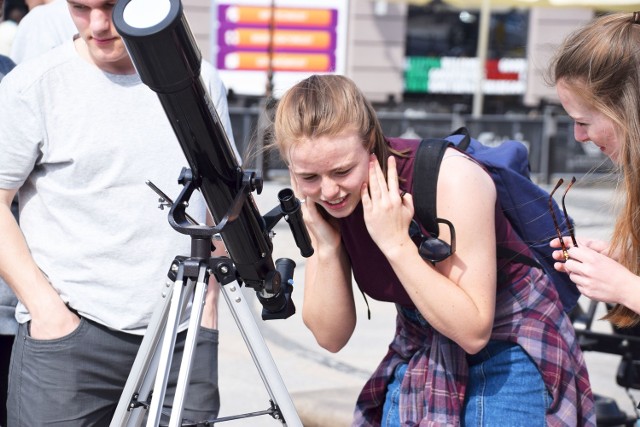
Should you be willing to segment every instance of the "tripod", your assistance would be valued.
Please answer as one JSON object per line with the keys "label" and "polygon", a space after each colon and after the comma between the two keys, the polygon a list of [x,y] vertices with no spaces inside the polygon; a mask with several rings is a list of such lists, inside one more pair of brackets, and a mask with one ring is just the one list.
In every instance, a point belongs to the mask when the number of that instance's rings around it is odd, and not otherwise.
{"label": "tripod", "polygon": [[[270,415],[287,426],[302,426],[294,406],[262,337],[240,288],[234,264],[228,257],[211,257],[213,239],[222,228],[201,226],[184,226],[186,202],[193,190],[192,182],[184,170],[180,180],[186,185],[176,204],[152,184],[148,183],[161,197],[161,203],[171,206],[170,221],[175,229],[191,237],[191,257],[176,257],[171,265],[166,286],[162,293],[163,303],[154,312],[113,417],[109,427],[140,426],[147,410],[147,427],[159,425],[176,338],[181,317],[192,299],[191,312],[169,425],[171,427],[183,426],[182,413],[193,360],[208,282],[211,274],[217,279],[226,302],[249,350],[270,398],[270,408],[264,411],[207,421],[217,423],[247,416]],[[283,291],[289,296],[292,290],[291,281],[295,264],[291,259],[280,259],[275,262],[278,274],[274,274],[274,282],[267,285],[267,289],[279,289],[284,282]],[[284,316],[290,316],[296,309],[287,303]],[[284,214],[271,214],[272,224],[279,217]],[[242,198],[245,193],[241,192],[238,198]],[[233,211],[228,216],[233,218]]]}

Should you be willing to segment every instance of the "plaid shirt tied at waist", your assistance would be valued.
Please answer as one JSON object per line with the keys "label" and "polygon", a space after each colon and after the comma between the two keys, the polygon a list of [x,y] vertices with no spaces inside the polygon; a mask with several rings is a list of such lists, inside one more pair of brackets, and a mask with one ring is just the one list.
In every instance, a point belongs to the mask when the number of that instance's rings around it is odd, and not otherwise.
{"label": "plaid shirt tied at waist", "polygon": [[[595,408],[585,363],[570,321],[557,303],[558,295],[553,286],[539,269],[532,268],[523,278],[498,290],[494,326],[490,339],[514,342],[522,346],[538,367],[553,399],[546,416],[547,426],[595,426]],[[468,368],[465,352],[455,343],[426,324],[422,325],[411,320],[399,308],[396,323],[396,333],[388,352],[363,389],[358,399],[352,425],[359,427],[379,427],[387,385],[399,363],[408,363],[407,372],[401,384],[400,415],[401,426],[461,426]]]}

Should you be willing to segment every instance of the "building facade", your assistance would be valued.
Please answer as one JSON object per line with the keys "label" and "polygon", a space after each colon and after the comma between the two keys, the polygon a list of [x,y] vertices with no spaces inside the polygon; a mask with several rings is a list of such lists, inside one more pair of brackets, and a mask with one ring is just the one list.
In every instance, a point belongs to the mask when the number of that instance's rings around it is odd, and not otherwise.
{"label": "building facade", "polygon": [[[314,4],[336,12],[336,23],[332,28],[305,27],[306,23],[280,27],[281,22],[248,23],[247,28],[265,32],[268,24],[277,36],[269,47],[262,46],[263,59],[271,48],[272,67],[227,70],[218,57],[226,42],[221,27],[220,8],[226,5],[238,5],[244,8],[260,8],[267,12],[273,7],[291,11],[308,9],[313,0],[182,0],[185,13],[204,58],[218,66],[228,87],[238,95],[262,96],[267,92],[270,75],[276,97],[293,82],[315,72],[339,72],[354,79],[373,103],[392,104],[436,102],[442,104],[469,104],[481,75],[477,51],[479,11],[454,9],[436,1],[432,6],[412,6],[402,1],[368,0],[328,0]],[[482,91],[486,96],[504,100],[511,100],[524,106],[533,108],[543,102],[556,100],[555,91],[545,83],[544,75],[553,51],[568,33],[592,18],[595,14],[591,9],[532,8],[515,10],[493,9]],[[332,49],[318,48],[320,53],[329,51],[332,59],[323,62],[322,68],[313,68],[311,57],[316,55],[307,55],[298,70],[283,68],[278,56],[286,32],[292,41],[303,43],[306,35],[326,33],[333,38]],[[292,47],[288,52],[298,55],[303,48]],[[259,51],[260,47],[251,46],[247,50]],[[274,20],[281,20],[276,12]]]}

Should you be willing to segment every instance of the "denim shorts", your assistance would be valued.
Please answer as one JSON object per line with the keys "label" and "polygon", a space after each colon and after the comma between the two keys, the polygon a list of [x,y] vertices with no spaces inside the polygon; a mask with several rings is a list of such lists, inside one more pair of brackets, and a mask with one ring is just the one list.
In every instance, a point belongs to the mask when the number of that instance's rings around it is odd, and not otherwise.
{"label": "denim shorts", "polygon": [[[511,342],[491,340],[478,354],[467,356],[469,367],[469,377],[465,396],[464,413],[461,421],[464,426],[505,426],[505,420],[509,420],[509,426],[545,426],[546,411],[551,403],[551,396],[547,390],[538,368],[521,346]],[[407,363],[397,366],[389,383],[383,408],[381,427],[400,427],[399,405],[401,384],[407,369]],[[400,311],[412,321],[422,326],[430,327],[417,310],[412,310],[398,306]]]}
{"label": "denim shorts", "polygon": [[479,353],[467,357],[469,364],[469,376],[466,393],[463,426],[504,426],[507,419],[510,426],[542,427],[546,425],[545,416],[552,400],[539,371],[536,365],[520,345],[511,342],[491,340]]}
{"label": "denim shorts", "polygon": [[408,365],[405,363],[401,364],[395,369],[392,381],[388,384],[386,396],[383,408],[383,414],[382,416],[381,427],[393,427],[400,426],[399,406],[400,394],[402,380],[406,372]]}

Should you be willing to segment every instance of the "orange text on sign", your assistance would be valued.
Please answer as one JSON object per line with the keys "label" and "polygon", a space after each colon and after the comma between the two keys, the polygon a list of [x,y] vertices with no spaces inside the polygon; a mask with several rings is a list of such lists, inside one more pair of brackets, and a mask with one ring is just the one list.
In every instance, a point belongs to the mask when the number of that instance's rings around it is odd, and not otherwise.
{"label": "orange text on sign", "polygon": [[[274,23],[277,25],[290,25],[303,26],[326,27],[332,24],[332,14],[330,10],[318,9],[275,8]],[[271,17],[271,12],[270,8],[264,7],[242,6],[231,6],[226,11],[226,20],[233,23],[242,24],[254,24],[269,25]]]}
{"label": "orange text on sign", "polygon": [[[331,71],[331,61],[329,55],[323,54],[274,53],[272,59],[272,67],[274,71],[311,71],[326,72]],[[266,70],[269,65],[269,57],[267,53],[255,52],[234,52],[226,55],[224,59],[225,68],[231,70]]]}
{"label": "orange text on sign", "polygon": [[[273,36],[273,47],[285,49],[328,50],[331,46],[331,33],[324,31],[294,30],[275,30]],[[238,28],[228,30],[224,32],[224,40],[226,45],[244,48],[261,48],[269,46],[269,30],[262,29]]]}

